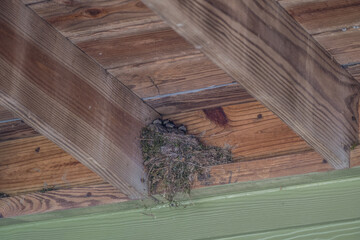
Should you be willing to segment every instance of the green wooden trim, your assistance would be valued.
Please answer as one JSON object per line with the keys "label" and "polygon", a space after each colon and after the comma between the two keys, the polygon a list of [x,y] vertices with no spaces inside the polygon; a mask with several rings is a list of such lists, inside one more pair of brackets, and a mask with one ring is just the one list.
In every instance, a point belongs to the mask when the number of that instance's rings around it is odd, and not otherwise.
{"label": "green wooden trim", "polygon": [[[67,210],[56,212],[18,217],[11,219],[1,219],[0,224],[0,239],[95,239],[290,239],[298,233],[303,235],[301,239],[314,239],[314,236],[328,236],[333,233],[339,235],[339,239],[353,239],[345,237],[359,235],[360,229],[360,211],[358,207],[358,201],[360,197],[360,168],[356,168],[325,173],[310,174],[269,180],[210,187],[194,190],[190,199],[185,196],[179,196],[180,207],[169,207],[158,195],[151,199],[79,209]],[[268,238],[277,234],[278,238]]]}

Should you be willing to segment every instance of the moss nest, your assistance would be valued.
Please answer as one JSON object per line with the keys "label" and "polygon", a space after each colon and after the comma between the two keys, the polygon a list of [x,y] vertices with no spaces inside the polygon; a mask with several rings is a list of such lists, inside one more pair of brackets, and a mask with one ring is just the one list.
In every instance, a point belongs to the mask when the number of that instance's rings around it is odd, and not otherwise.
{"label": "moss nest", "polygon": [[151,124],[143,129],[141,135],[141,144],[144,161],[144,165],[148,175],[148,181],[150,194],[159,193],[163,193],[164,197],[172,203],[174,197],[177,192],[189,193],[196,177],[200,175],[207,175],[210,169],[209,167],[215,165],[228,163],[232,161],[231,153],[230,149],[203,145],[195,136],[186,134],[186,128],[183,126],[177,126],[169,120],[163,120],[157,119]]}

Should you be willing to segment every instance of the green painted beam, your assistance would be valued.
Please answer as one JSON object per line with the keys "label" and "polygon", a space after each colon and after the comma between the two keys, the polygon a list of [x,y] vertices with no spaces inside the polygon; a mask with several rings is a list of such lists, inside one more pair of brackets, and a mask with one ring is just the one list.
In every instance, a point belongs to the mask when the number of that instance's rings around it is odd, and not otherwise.
{"label": "green painted beam", "polygon": [[310,174],[262,181],[225,185],[194,190],[190,199],[184,196],[179,197],[179,207],[169,207],[167,203],[157,202],[161,199],[158,195],[151,199],[80,209],[68,210],[50,213],[18,217],[11,219],[1,219],[0,224],[0,239],[14,240],[21,239],[128,239],[134,240],[139,239],[331,239],[335,236],[339,239],[359,239],[360,227],[360,210],[357,205],[360,198],[360,168],[356,168],[325,173]]}

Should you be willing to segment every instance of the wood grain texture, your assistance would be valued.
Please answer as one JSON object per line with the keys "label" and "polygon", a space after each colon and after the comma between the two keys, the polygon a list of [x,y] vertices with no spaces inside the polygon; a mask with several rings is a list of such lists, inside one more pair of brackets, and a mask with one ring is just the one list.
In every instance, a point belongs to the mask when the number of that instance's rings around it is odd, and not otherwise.
{"label": "wood grain texture", "polygon": [[360,63],[360,27],[359,25],[359,29],[351,27],[349,30],[343,31],[336,33],[325,33],[315,37],[315,38],[340,64],[344,65]]}
{"label": "wood grain texture", "polygon": [[[47,21],[79,47],[97,61],[120,81],[147,102],[146,98],[181,92],[201,89],[217,85],[232,83],[234,80],[191,45],[185,41],[154,13],[138,0],[124,1],[113,0],[109,1],[98,0],[90,1],[57,1],[51,0],[37,3],[30,6],[37,14]],[[182,94],[182,101],[187,102],[193,101],[193,96]],[[177,105],[177,99],[168,99],[166,104]]]}
{"label": "wood grain texture", "polygon": [[[104,39],[108,37],[116,37],[136,35],[149,32],[164,30],[170,30],[169,26],[165,23],[139,0],[94,0],[90,1],[80,0],[75,1],[57,0],[51,0],[47,1],[39,1],[35,4],[28,6],[65,36],[75,43],[86,42],[97,39]],[[21,0],[25,2],[28,0]]]}
{"label": "wood grain texture", "polygon": [[242,84],[244,88],[278,116],[330,162],[335,168],[342,168],[349,167],[349,149],[351,144],[358,141],[357,109],[359,90],[359,85],[347,72],[334,62],[329,56],[301,26],[297,23],[274,1],[175,1],[143,0],[147,5],[161,16],[181,35],[204,52],[211,59],[231,76]]}
{"label": "wood grain texture", "polygon": [[[141,98],[154,97],[160,95],[199,89],[210,86],[229,83],[233,80],[220,69],[212,64],[195,49],[191,50],[186,43],[174,44],[183,42],[180,38],[172,33],[164,22],[138,0],[126,1],[104,1],[100,0],[88,1],[34,1],[30,0],[32,9],[51,24],[65,36],[76,44],[81,45],[82,50],[90,54],[96,60],[102,63],[104,67],[113,66],[113,68],[107,69]],[[357,13],[358,6],[355,1],[313,1],[284,0],[278,2],[308,31],[315,34],[315,38],[341,63],[347,64],[357,58],[357,41],[350,36],[357,36],[357,31],[353,31],[359,21]],[[125,44],[137,49],[128,56],[114,54],[113,48],[123,52],[129,51]],[[184,101],[191,101],[191,96],[183,95]],[[167,104],[176,105],[176,101],[171,103],[169,98]],[[115,67],[112,65],[118,65],[124,67]],[[345,26],[347,31],[342,31]],[[109,45],[113,46],[110,50]]]}
{"label": "wood grain texture", "polygon": [[[66,210],[59,213],[23,216],[12,219],[1,219],[0,238],[9,240],[22,239],[63,239],[69,236],[73,239],[169,239],[238,239],[242,237],[252,237],[249,239],[260,239],[264,234],[266,238],[289,239],[293,238],[304,239],[315,239],[321,237],[328,240],[335,236],[339,239],[349,239],[358,235],[360,212],[357,207],[360,194],[360,187],[359,169],[348,169],[344,171],[337,171],[323,174],[319,173],[267,181],[226,185],[206,188],[195,190],[193,198],[180,198],[180,206],[176,208],[170,207],[168,203],[133,201],[82,209]],[[343,233],[339,228],[339,224],[343,228]]]}
{"label": "wood grain texture", "polygon": [[104,180],[97,175],[43,136],[37,136],[14,140],[9,140],[4,142],[0,142],[0,191],[8,194],[13,195],[31,192],[37,192],[45,188],[52,188],[59,189],[92,184],[103,183]]}
{"label": "wood grain texture", "polygon": [[360,7],[360,2],[357,0],[331,0],[323,1],[309,0],[305,1],[291,0],[281,0],[279,2],[289,13],[297,21],[319,42],[321,46],[325,48],[339,63],[344,65],[357,63],[360,62],[360,47],[359,43],[360,37],[360,19],[359,15]]}
{"label": "wood grain texture", "polygon": [[17,121],[12,121],[1,123],[0,124],[0,142],[4,142],[6,141],[19,139],[38,136],[41,135],[33,129],[22,121],[23,120],[15,120]]}
{"label": "wood grain texture", "polygon": [[320,34],[326,32],[336,32],[340,31],[344,28],[351,28],[354,26],[360,25],[359,13],[360,9],[360,4],[358,0],[289,0],[278,0],[279,4],[288,11],[290,15],[294,17],[310,34]]}
{"label": "wood grain texture", "polygon": [[74,208],[95,206],[104,204],[124,202],[129,200],[126,196],[117,189],[108,184],[99,184],[83,187],[76,187],[69,189],[56,190],[43,193],[33,193],[0,199],[0,217],[6,218],[24,215],[49,212]]}
{"label": "wood grain texture", "polygon": [[16,116],[16,115],[11,112],[2,106],[0,106],[0,122],[7,121],[14,119],[18,118]]}
{"label": "wood grain texture", "polygon": [[161,95],[159,96],[145,99],[145,102],[159,113],[164,115],[180,113],[210,108],[215,107],[225,107],[223,106],[238,104],[252,102],[257,101],[245,91],[239,84],[235,83],[231,83],[218,86],[210,87],[203,89],[181,92],[174,94]]}
{"label": "wood grain texture", "polygon": [[[209,186],[222,185],[232,183],[244,182],[310,173],[328,171],[332,169],[330,165],[323,161],[322,157],[313,151],[309,151],[297,154],[290,154],[282,156],[256,160],[252,161],[213,166],[207,176],[198,176],[193,186],[195,189]],[[7,198],[0,200],[0,213],[4,218],[37,213],[41,213],[72,208],[92,206],[108,203],[114,203],[125,200],[122,194],[108,183],[57,190],[44,193],[31,193]],[[81,174],[81,164],[66,164],[66,160],[62,160],[62,165],[59,159],[52,157],[55,162],[56,166],[49,161],[41,162],[41,166],[51,165],[46,167],[46,171],[59,175],[55,171],[65,172],[69,177],[66,187],[73,186],[76,184],[86,184],[79,181],[81,176],[90,183],[93,179],[89,178],[95,174]],[[61,188],[64,184],[56,180],[53,175],[51,180],[45,179],[51,174],[45,174],[41,179],[54,183],[55,186]],[[40,178],[34,175],[35,171],[32,169],[26,172],[27,179],[34,179],[34,183]],[[22,186],[28,190],[36,184],[29,184],[29,186]],[[27,165],[38,163],[31,159]],[[7,174],[3,180],[4,183],[8,182]],[[18,177],[17,181],[21,180]],[[60,163],[62,167],[59,168]],[[70,169],[77,169],[76,171]]]}
{"label": "wood grain texture", "polygon": [[158,95],[172,94],[180,92],[201,89],[212,86],[232,83],[235,81],[202,54],[201,53],[182,57],[171,58],[140,64],[126,66],[121,68],[111,69],[111,73],[119,79],[140,97],[146,101],[146,98],[160,96]]}
{"label": "wood grain texture", "polygon": [[0,63],[2,67],[0,84],[1,90],[1,103],[14,112],[32,127],[66,150],[92,170],[133,198],[140,197],[146,193],[146,184],[140,179],[145,177],[139,145],[137,138],[141,128],[158,114],[145,104],[135,95],[64,37],[19,1],[6,1],[0,8],[1,41],[0,54]]}
{"label": "wood grain texture", "polygon": [[199,176],[194,184],[194,188],[198,188],[208,186],[220,185],[241,182],[262,180],[263,179],[268,179],[286,176],[290,176],[309,173],[329,171],[333,169],[319,154],[313,151],[299,153],[267,158],[250,161],[239,162],[228,164],[212,166],[208,176]]}
{"label": "wood grain texture", "polygon": [[172,120],[177,124],[184,124],[187,128],[189,133],[198,136],[204,143],[221,147],[230,146],[234,159],[243,161],[269,157],[311,150],[312,148],[270,111],[258,102],[250,102],[241,104],[228,106],[220,108],[223,114],[216,115],[210,113],[219,111],[218,108],[207,110],[208,115],[202,110],[194,111],[185,113],[166,115],[164,117]]}
{"label": "wood grain texture", "polygon": [[[234,144],[233,149],[235,158],[239,160],[253,160],[222,166],[214,166],[209,178],[203,178],[195,185],[207,186],[210,182],[214,185],[231,182],[246,181],[312,172],[321,171],[331,168],[328,164],[324,164],[321,156],[310,151],[310,147],[302,140],[293,133],[277,118],[265,108],[256,102],[233,106],[223,107],[228,123],[225,127],[213,124],[203,111],[195,111],[190,113],[177,115],[170,119],[186,124],[191,134],[196,134],[206,143],[221,146]],[[38,191],[47,186],[59,189],[103,182],[99,177],[45,138],[35,133],[38,137],[34,137],[33,130],[29,127],[22,128],[24,123],[9,125],[6,132],[0,132],[0,137],[3,141],[0,145],[0,183],[0,192],[19,194],[27,192]]]}

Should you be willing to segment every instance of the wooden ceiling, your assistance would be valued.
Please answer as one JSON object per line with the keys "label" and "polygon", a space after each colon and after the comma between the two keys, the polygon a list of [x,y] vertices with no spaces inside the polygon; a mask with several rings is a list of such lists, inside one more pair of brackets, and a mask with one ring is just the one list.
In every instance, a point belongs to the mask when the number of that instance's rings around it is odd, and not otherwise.
{"label": "wooden ceiling", "polygon": [[[203,55],[201,51],[187,42],[150,10],[140,1],[117,1],[25,1],[31,9],[53,26],[83,51],[94,59],[103,67],[148,104],[161,114],[171,114],[213,107],[219,107],[237,103],[255,101],[238,83]],[[359,80],[359,32],[358,1],[298,1],[284,0],[278,2],[291,16],[295,18],[314,39],[330,54],[332,58],[350,73],[355,78]],[[321,131],[317,133],[311,126],[309,131],[292,123],[303,115],[309,116],[313,114],[306,109],[300,114],[296,114],[291,121],[287,122],[297,133],[303,137],[321,152],[325,143],[336,149],[336,157],[324,150],[322,154],[332,162],[344,158],[345,152],[338,142],[354,142],[354,133],[345,133],[343,138],[329,133],[335,127],[325,130],[330,134],[313,141],[314,136],[307,138],[309,132],[313,131],[315,135],[321,135]],[[284,120],[290,117],[289,114],[282,115],[281,111],[272,108],[272,104],[266,103],[268,96],[263,96],[262,102]],[[345,124],[342,129],[349,128],[352,123],[351,117],[352,113],[343,113],[345,119],[338,120]],[[331,93],[330,105],[337,105],[342,108],[347,108],[339,105],[340,101]],[[314,78],[325,78],[324,83],[328,82],[326,75],[319,75]],[[334,91],[344,92],[339,84]],[[326,119],[314,120],[314,114],[312,120],[319,124]],[[328,113],[326,117],[328,122],[333,121]],[[347,164],[332,163],[340,167]],[[308,104],[314,104],[310,99]],[[307,117],[301,121],[306,121]],[[341,118],[339,114],[337,119]]]}
{"label": "wooden ceiling", "polygon": [[[159,17],[139,0],[97,0],[87,1],[65,0],[22,0],[26,5],[100,65],[108,72],[164,117],[187,126],[190,133],[199,136],[205,143],[223,146],[227,144],[232,145],[235,158],[240,162],[228,167],[222,166],[213,170],[213,179],[195,183],[199,186],[259,179],[318,171],[325,171],[332,168],[320,156],[268,109],[247,93],[244,88],[210,60],[198,49],[183,39]],[[43,188],[44,183],[58,188],[91,185],[81,191],[93,193],[99,190],[90,184],[106,184],[100,178],[48,140],[18,120],[1,124],[1,131],[0,192],[16,194],[34,191]],[[360,83],[360,0],[329,0],[325,1],[313,0],[279,0],[278,2],[329,54]],[[229,123],[225,126],[220,125],[206,113],[210,110],[216,114],[223,111]],[[22,213],[7,210],[9,216],[65,208],[55,201],[53,209],[27,209]],[[4,109],[0,115],[6,120],[17,118]],[[115,193],[113,198],[122,201],[126,198],[120,193]],[[112,202],[108,199],[100,197],[95,204]],[[83,199],[76,202],[72,206],[85,206]],[[17,177],[10,169],[18,168]],[[40,147],[40,153],[34,150]],[[16,202],[21,203],[20,197]]]}

